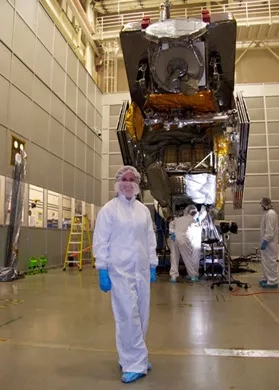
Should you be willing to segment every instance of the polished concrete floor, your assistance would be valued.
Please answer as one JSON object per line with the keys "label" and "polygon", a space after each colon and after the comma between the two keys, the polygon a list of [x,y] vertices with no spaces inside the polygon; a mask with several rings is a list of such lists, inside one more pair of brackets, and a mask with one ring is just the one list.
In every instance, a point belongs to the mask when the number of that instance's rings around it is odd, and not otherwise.
{"label": "polished concrete floor", "polygon": [[[114,336],[114,324],[110,306],[110,296],[101,292],[98,287],[96,271],[84,268],[81,274],[74,269],[64,273],[58,269],[43,275],[29,276],[14,283],[0,283],[0,388],[4,390],[120,390],[129,387],[136,389],[146,389],[249,390],[268,390],[279,389],[279,294],[252,295],[245,297],[232,295],[225,286],[210,290],[210,282],[203,281],[194,285],[186,283],[174,285],[170,284],[166,275],[161,275],[157,283],[152,286],[151,314],[148,343],[153,370],[147,377],[133,384],[125,385],[120,382],[121,373],[118,367]],[[257,285],[258,274],[240,276],[252,285],[249,293],[260,291]],[[242,289],[236,293],[248,293]],[[267,357],[258,357],[265,353]]]}

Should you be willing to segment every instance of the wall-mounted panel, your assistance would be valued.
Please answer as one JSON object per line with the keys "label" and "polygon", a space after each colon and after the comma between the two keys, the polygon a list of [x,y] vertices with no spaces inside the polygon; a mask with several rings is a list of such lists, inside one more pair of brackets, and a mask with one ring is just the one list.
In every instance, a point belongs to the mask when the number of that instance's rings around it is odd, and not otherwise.
{"label": "wall-mounted panel", "polygon": [[66,111],[65,126],[74,134],[76,134],[76,126],[77,118],[75,114],[67,107],[66,106]]}
{"label": "wall-mounted panel", "polygon": [[64,126],[57,121],[53,118],[51,118],[50,122],[50,126],[49,147],[49,151],[57,156],[61,158],[63,158],[64,133]]}
{"label": "wall-mounted panel", "polygon": [[30,137],[31,109],[31,100],[27,97],[15,87],[11,85],[10,87],[9,102],[8,127],[15,132],[23,136],[24,138],[29,139]]}
{"label": "wall-mounted panel", "polygon": [[75,189],[74,183],[75,177],[75,170],[74,165],[68,164],[68,163],[64,161],[63,166],[63,194],[64,194],[71,197],[75,197],[74,191]]}
{"label": "wall-mounted panel", "polygon": [[79,139],[76,139],[76,159],[75,163],[76,167],[83,171],[85,171],[86,151],[86,146],[84,142]]}
{"label": "wall-mounted panel", "polygon": [[49,146],[49,134],[50,118],[49,114],[36,104],[32,102],[31,120],[30,133],[30,137],[31,141],[35,143],[45,149],[48,150]]}
{"label": "wall-mounted panel", "polygon": [[51,95],[51,115],[57,120],[61,123],[64,124],[65,122],[65,106],[61,100],[53,93]]}
{"label": "wall-mounted panel", "polygon": [[14,27],[14,10],[12,6],[6,1],[1,1],[0,6],[0,35],[1,39],[7,46],[11,48],[12,47]]}
{"label": "wall-mounted panel", "polygon": [[77,108],[77,87],[71,79],[67,76],[66,95],[66,103],[76,114]]}
{"label": "wall-mounted panel", "polygon": [[[10,50],[1,42],[0,43],[0,75],[2,75],[7,78],[11,77],[10,76],[11,63],[12,55]],[[1,37],[1,33],[0,31],[0,35]],[[1,26],[0,28],[1,30]]]}
{"label": "wall-mounted panel", "polygon": [[42,107],[45,111],[50,112],[51,93],[50,89],[35,76],[34,83],[33,100],[41,107]]}
{"label": "wall-mounted panel", "polygon": [[85,199],[85,192],[86,178],[86,174],[82,171],[77,168],[75,168],[75,198],[78,199]]}
{"label": "wall-mounted panel", "polygon": [[70,132],[65,128],[64,131],[64,160],[73,165],[75,165],[75,147],[76,137]]}
{"label": "wall-mounted panel", "polygon": [[58,193],[63,193],[63,160],[55,155],[49,154],[48,170],[54,174],[48,175],[48,187],[49,189]]}
{"label": "wall-mounted panel", "polygon": [[38,12],[38,19],[37,34],[42,43],[44,44],[49,51],[53,54],[54,34],[54,24],[53,22],[48,15],[41,5],[39,3]]}
{"label": "wall-mounted panel", "polygon": [[66,74],[63,68],[54,60],[53,63],[52,82],[52,87],[53,91],[57,94],[60,99],[65,100],[65,95],[66,89],[65,91],[66,85]]}
{"label": "wall-mounted panel", "polygon": [[56,60],[62,67],[62,68],[66,70],[67,52],[67,44],[64,38],[57,28],[55,28],[54,39],[54,56]]}
{"label": "wall-mounted panel", "polygon": [[[51,82],[52,66],[53,58],[51,55],[41,42],[37,40],[36,46],[35,63],[35,71],[36,75],[40,78],[46,83],[48,87],[51,87]],[[23,43],[23,47],[25,46]]]}
{"label": "wall-mounted panel", "polygon": [[87,100],[84,94],[79,90],[78,91],[78,105],[77,112],[79,117],[85,122],[86,122],[87,118],[87,111],[86,113],[87,107]]}
{"label": "wall-mounted panel", "polygon": [[0,76],[0,124],[7,126],[8,122],[8,109],[9,95],[10,85],[9,83],[4,77]]}
{"label": "wall-mounted panel", "polygon": [[46,175],[46,170],[41,167],[48,167],[49,163],[49,153],[45,150],[34,144],[30,143],[28,146],[28,161],[27,178],[28,182],[44,188],[48,188],[48,175]]}
{"label": "wall-mounted panel", "polygon": [[37,21],[38,1],[36,0],[28,0],[28,2],[25,1],[27,0],[16,0],[16,10],[20,15],[26,23],[34,32],[36,31]]}
{"label": "wall-mounted panel", "polygon": [[87,146],[86,147],[86,171],[88,175],[94,176],[94,157],[95,153],[92,149]]}
{"label": "wall-mounted panel", "polygon": [[72,49],[69,48],[68,50],[67,65],[67,72],[68,74],[74,82],[76,84],[77,84],[78,76],[78,60],[77,56],[73,53]]}
{"label": "wall-mounted panel", "polygon": [[87,88],[87,72],[81,64],[79,61],[78,72],[78,86],[79,88],[86,97],[88,95]]}
{"label": "wall-mounted panel", "polygon": [[33,90],[33,84],[34,74],[15,56],[14,55],[12,59],[11,74],[11,79],[12,83],[16,85],[19,89],[29,96],[32,96]]}

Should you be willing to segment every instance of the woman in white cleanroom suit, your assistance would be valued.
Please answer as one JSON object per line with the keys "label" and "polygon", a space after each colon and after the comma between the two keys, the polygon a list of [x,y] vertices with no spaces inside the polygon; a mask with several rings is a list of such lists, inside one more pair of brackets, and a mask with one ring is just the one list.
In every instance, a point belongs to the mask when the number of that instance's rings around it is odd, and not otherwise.
{"label": "woman in white cleanroom suit", "polygon": [[126,383],[132,382],[146,375],[152,366],[148,363],[148,352],[145,342],[149,319],[150,299],[150,282],[156,282],[156,268],[158,264],[158,259],[156,253],[156,239],[150,212],[145,205],[135,199],[139,192],[140,176],[137,170],[130,166],[125,166],[117,171],[115,188],[117,196],[106,204],[100,211],[97,218],[93,241],[93,248],[96,261],[95,265],[99,273],[99,284],[102,291],[106,292],[111,290],[112,307],[116,324],[116,341],[119,358],[119,363],[123,372],[122,381]]}
{"label": "woman in white cleanroom suit", "polygon": [[261,201],[261,206],[266,211],[262,219],[260,231],[261,247],[261,258],[263,274],[263,278],[259,282],[262,288],[278,288],[278,269],[277,265],[278,253],[278,216],[276,212],[272,207],[271,200],[270,198],[264,197]]}

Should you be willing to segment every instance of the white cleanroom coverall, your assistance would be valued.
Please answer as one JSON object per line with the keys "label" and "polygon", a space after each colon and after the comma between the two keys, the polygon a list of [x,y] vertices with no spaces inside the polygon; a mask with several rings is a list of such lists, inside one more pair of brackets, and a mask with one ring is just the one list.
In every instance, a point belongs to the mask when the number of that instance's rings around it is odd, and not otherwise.
{"label": "white cleanroom coverall", "polygon": [[200,260],[202,228],[200,222],[197,222],[197,217],[199,216],[200,221],[204,219],[206,215],[206,211],[204,207],[199,214],[198,211],[195,217],[188,213],[194,206],[188,206],[185,210],[185,215],[176,219],[169,224],[169,233],[175,233],[176,239],[170,243],[171,255],[171,264],[170,275],[172,279],[176,279],[180,275],[178,270],[180,253],[188,273],[191,278],[197,277],[199,274],[199,264]]}
{"label": "white cleanroom coverall", "polygon": [[277,213],[272,209],[268,209],[262,219],[260,231],[261,241],[267,241],[266,249],[261,251],[262,266],[263,274],[263,279],[266,280],[268,285],[278,284],[278,269],[277,265],[278,253],[278,218]]}
{"label": "white cleanroom coverall", "polygon": [[116,341],[119,358],[119,362],[122,367],[123,372],[147,373],[148,361],[148,353],[145,341],[149,319],[150,297],[150,266],[155,267],[159,264],[156,252],[156,239],[150,213],[147,207],[134,198],[129,200],[123,195],[119,195],[107,203],[99,212],[94,233],[93,246],[97,269],[108,269],[112,286],[111,291],[112,306],[116,325]]}

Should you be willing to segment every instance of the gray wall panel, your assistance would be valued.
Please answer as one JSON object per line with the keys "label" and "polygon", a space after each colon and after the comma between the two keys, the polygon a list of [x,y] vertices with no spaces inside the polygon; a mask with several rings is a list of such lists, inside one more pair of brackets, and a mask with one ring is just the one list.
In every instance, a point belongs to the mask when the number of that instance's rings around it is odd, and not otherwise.
{"label": "gray wall panel", "polygon": [[49,149],[49,135],[50,119],[51,119],[48,113],[41,108],[36,104],[32,103],[31,117],[30,136],[31,141],[35,143],[45,149]]}
{"label": "gray wall panel", "polygon": [[49,151],[57,156],[61,158],[63,158],[64,137],[64,127],[57,121],[53,118],[51,118],[50,125],[49,147]]}
{"label": "gray wall panel", "polygon": [[58,63],[62,66],[63,69],[66,69],[67,51],[67,46],[68,46],[64,38],[57,28],[55,29],[54,40],[54,57]]}
{"label": "gray wall panel", "polygon": [[37,34],[39,38],[42,42],[53,55],[53,46],[54,40],[53,42],[54,34],[54,24],[53,22],[43,8],[39,6],[38,9],[38,17]]}
{"label": "gray wall panel", "polygon": [[48,188],[48,174],[47,176],[46,171],[43,167],[48,167],[49,155],[47,151],[32,143],[28,144],[28,162],[27,177],[27,181],[32,184],[45,188]]}
{"label": "gray wall panel", "polygon": [[52,92],[51,97],[51,115],[64,125],[65,122],[65,106],[61,100],[54,94]]}
{"label": "gray wall panel", "polygon": [[36,46],[35,67],[35,71],[38,76],[48,85],[46,86],[51,86],[51,78],[53,62],[53,58],[51,55],[41,42],[37,40]]}
{"label": "gray wall panel", "polygon": [[64,133],[64,160],[68,162],[73,165],[75,164],[75,147],[76,137],[70,132],[65,128]]}
{"label": "gray wall panel", "polygon": [[71,197],[75,197],[75,193],[74,180],[75,179],[74,174],[74,166],[64,161],[63,166],[63,194],[64,194]]}
{"label": "gray wall panel", "polygon": [[9,100],[8,127],[12,130],[21,135],[26,139],[30,139],[30,134],[31,112],[31,100],[27,97],[15,87],[11,85],[10,90]]}
{"label": "gray wall panel", "polygon": [[[10,50],[1,42],[0,43],[0,74],[1,74],[7,78],[11,77],[10,76],[11,61],[12,57]],[[1,33],[0,31],[0,36],[2,37]],[[1,19],[1,15],[0,17]],[[1,26],[0,28],[1,30]]]}
{"label": "gray wall panel", "polygon": [[49,172],[55,173],[56,174],[48,175],[48,188],[50,188],[54,191],[59,193],[63,193],[63,160],[56,156],[51,154],[49,154],[48,159],[49,159],[48,164],[48,172]]}
{"label": "gray wall panel", "polygon": [[33,100],[41,107],[46,111],[49,113],[50,111],[51,95],[51,91],[46,87],[44,83],[40,81],[37,77],[35,77],[34,82],[34,87]]}
{"label": "gray wall panel", "polygon": [[14,22],[14,10],[12,6],[6,1],[2,2],[1,2],[0,23],[0,33],[1,39],[7,46],[12,47],[14,28],[13,30]]}
{"label": "gray wall panel", "polygon": [[11,79],[12,83],[16,85],[19,89],[29,96],[32,96],[33,92],[33,84],[34,74],[15,56],[12,57],[11,75]]}
{"label": "gray wall panel", "polygon": [[16,14],[15,21],[14,39],[13,44],[13,50],[27,66],[33,70],[34,69],[35,51],[35,43],[36,39],[34,34],[20,17],[20,16]]}
{"label": "gray wall panel", "polygon": [[0,76],[0,123],[1,124],[5,126],[7,126],[8,122],[8,107],[9,97],[10,85],[9,83],[4,77]]}
{"label": "gray wall panel", "polygon": [[[0,42],[0,173],[10,177],[12,170],[10,165],[11,139],[12,134],[25,141],[28,158],[26,182],[52,191],[92,203],[95,193],[100,206],[101,182],[97,182],[99,189],[94,187],[95,145],[101,152],[102,144],[95,140],[95,134],[86,127],[94,128],[96,123],[102,129],[102,116],[95,117],[96,104],[100,112],[102,105],[102,95],[98,89],[98,106],[96,102],[96,87],[94,83],[38,0],[15,0],[16,12],[7,0],[2,0],[0,8],[0,38],[9,46],[10,50]],[[40,256],[46,242],[51,242],[51,263],[61,262],[61,233],[57,230],[48,234],[44,229],[35,228],[25,231],[25,244],[28,232],[31,250],[25,248],[21,256],[25,263],[33,255],[32,246]],[[68,233],[63,233],[63,245],[67,243]],[[90,119],[87,119],[87,112],[90,107]],[[75,168],[75,162],[81,169]],[[78,110],[77,115],[72,110]],[[99,180],[101,173],[97,173]]]}
{"label": "gray wall panel", "polygon": [[67,72],[68,74],[74,82],[76,84],[77,84],[78,74],[78,59],[71,49],[69,47],[68,51],[67,64]]}
{"label": "gray wall panel", "polygon": [[53,61],[52,83],[52,87],[53,91],[59,96],[57,97],[61,98],[64,102],[65,98],[65,94],[66,78],[66,74],[63,68],[55,61]]}

